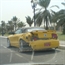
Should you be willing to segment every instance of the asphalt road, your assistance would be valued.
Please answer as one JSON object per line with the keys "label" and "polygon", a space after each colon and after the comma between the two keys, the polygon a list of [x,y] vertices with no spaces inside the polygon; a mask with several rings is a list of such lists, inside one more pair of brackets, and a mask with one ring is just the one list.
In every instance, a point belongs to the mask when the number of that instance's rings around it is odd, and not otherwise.
{"label": "asphalt road", "polygon": [[3,64],[7,64],[20,63],[36,63],[41,64],[39,63],[46,64],[65,64],[65,50],[60,49],[52,50],[48,50],[40,51],[32,52],[34,51],[30,52],[20,53],[18,52],[18,48],[13,48],[15,47],[9,48],[7,48],[7,42],[6,38],[1,38],[0,36],[0,65]]}

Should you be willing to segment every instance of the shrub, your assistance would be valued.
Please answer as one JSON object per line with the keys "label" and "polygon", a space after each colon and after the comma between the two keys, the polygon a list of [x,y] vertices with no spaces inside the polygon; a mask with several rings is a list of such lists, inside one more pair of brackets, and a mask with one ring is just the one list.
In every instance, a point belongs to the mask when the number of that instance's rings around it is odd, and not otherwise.
{"label": "shrub", "polygon": [[65,24],[63,27],[63,34],[65,34]]}

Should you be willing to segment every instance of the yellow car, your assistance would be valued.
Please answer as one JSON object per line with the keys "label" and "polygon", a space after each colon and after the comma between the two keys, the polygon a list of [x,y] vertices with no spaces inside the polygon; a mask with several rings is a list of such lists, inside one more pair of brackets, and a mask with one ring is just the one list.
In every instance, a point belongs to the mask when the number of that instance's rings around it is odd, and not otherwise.
{"label": "yellow car", "polygon": [[22,28],[21,28],[17,30],[13,33],[11,34],[13,35],[9,35],[7,39],[7,43],[8,47],[9,47],[13,46],[18,47],[20,52],[32,50],[36,51],[34,50],[40,50],[54,48],[58,48],[59,46],[59,40],[56,38],[58,38],[56,32],[57,31],[51,30],[46,30],[40,27],[31,27],[25,28],[26,27]]}

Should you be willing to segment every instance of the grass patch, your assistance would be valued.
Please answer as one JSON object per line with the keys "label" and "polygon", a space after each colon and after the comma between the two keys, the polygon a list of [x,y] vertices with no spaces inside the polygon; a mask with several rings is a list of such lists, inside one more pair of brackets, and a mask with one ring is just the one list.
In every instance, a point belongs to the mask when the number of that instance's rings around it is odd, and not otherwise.
{"label": "grass patch", "polygon": [[65,34],[62,34],[62,32],[57,32],[58,38],[60,40],[65,41]]}
{"label": "grass patch", "polygon": [[[9,34],[8,35],[7,33],[2,36],[8,36]],[[2,35],[3,34],[0,34],[1,37]]]}
{"label": "grass patch", "polygon": [[6,34],[3,36],[8,36],[10,34]]}

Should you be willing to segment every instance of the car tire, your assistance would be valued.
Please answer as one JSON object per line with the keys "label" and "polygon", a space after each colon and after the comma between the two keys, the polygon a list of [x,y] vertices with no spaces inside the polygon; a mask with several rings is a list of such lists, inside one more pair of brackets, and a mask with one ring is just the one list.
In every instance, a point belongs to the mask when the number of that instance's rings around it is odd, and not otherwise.
{"label": "car tire", "polygon": [[25,41],[21,40],[19,42],[19,52],[24,52],[24,42]]}
{"label": "car tire", "polygon": [[10,41],[11,40],[7,39],[7,48],[10,48],[11,46]]}

